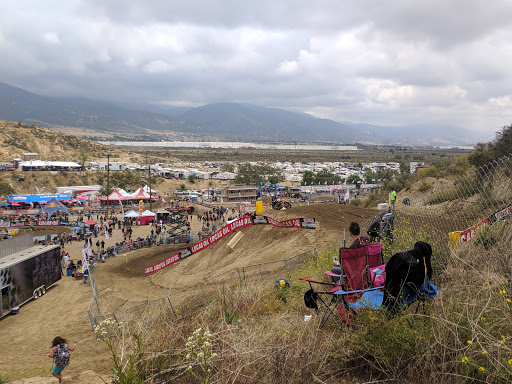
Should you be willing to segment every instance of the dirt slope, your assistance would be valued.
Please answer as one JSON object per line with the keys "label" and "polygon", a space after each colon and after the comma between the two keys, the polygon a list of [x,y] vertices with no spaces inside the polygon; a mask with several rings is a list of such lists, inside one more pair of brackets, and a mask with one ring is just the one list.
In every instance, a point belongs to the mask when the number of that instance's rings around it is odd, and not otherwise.
{"label": "dirt slope", "polygon": [[[348,228],[351,221],[360,222],[366,218],[375,214],[375,210],[335,204],[314,204],[281,211],[268,210],[264,214],[280,220],[301,217],[316,218],[319,228],[316,230],[273,227],[269,225],[257,225],[238,230],[245,234],[232,252],[225,246],[233,234],[198,253],[163,270],[148,276],[144,277],[144,268],[159,262],[184,247],[177,246],[169,247],[155,247],[119,258],[105,265],[95,273],[99,283],[102,310],[111,311],[132,306],[144,300],[165,296],[173,291],[193,284],[206,278],[232,269],[269,261],[286,259],[316,247],[321,250],[334,241],[343,237],[343,230]],[[197,221],[193,221],[193,231],[195,225],[199,225]],[[109,279],[109,283],[106,287],[103,282]],[[348,231],[346,235],[349,244]]]}
{"label": "dirt slope", "polygon": [[[226,245],[228,239],[224,239],[203,251],[150,276],[144,276],[144,267],[160,261],[178,250],[178,246],[157,247],[112,258],[97,267],[94,273],[98,282],[100,305],[103,311],[129,307],[148,299],[164,296],[171,290],[184,287],[211,275],[237,267],[290,257],[313,247],[321,249],[332,241],[340,238],[351,221],[358,221],[375,214],[374,210],[334,204],[314,204],[283,211],[269,211],[265,214],[281,220],[298,217],[315,217],[320,226],[318,230],[278,228],[260,225],[243,229],[244,236],[233,252],[228,252]],[[66,373],[76,383],[98,383],[91,370],[103,377],[110,375],[111,362],[102,344],[95,341],[87,313],[87,308],[92,298],[91,288],[70,277],[65,277],[42,298],[24,305],[17,316],[8,316],[0,321],[0,346],[15,346],[6,353],[4,348],[0,354],[0,378],[14,381],[24,377],[32,377],[18,384],[49,382],[37,377],[49,377],[51,362],[45,355],[53,338],[58,335],[79,341],[78,349],[72,354],[72,362]],[[74,243],[65,247],[74,259],[79,257],[82,243]],[[107,247],[122,239],[120,230],[115,230],[112,238],[106,240]],[[134,236],[147,236],[150,227],[135,227]],[[192,230],[197,230],[199,223],[194,217]]]}

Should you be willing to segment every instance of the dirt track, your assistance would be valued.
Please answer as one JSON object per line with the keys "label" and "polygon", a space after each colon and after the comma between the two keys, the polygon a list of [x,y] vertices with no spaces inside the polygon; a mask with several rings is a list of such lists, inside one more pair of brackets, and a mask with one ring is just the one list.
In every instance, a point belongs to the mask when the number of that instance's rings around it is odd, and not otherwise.
{"label": "dirt track", "polygon": [[[144,276],[144,268],[162,260],[178,250],[180,246],[154,247],[109,259],[95,269],[94,274],[98,282],[100,305],[103,311],[129,307],[149,298],[164,296],[173,290],[187,286],[209,276],[236,267],[286,258],[316,247],[320,250],[333,241],[341,237],[351,221],[361,221],[375,214],[375,210],[335,204],[312,204],[308,206],[297,206],[285,211],[268,211],[264,214],[281,220],[298,217],[315,217],[319,226],[318,230],[279,228],[260,225],[242,229],[244,236],[232,253],[225,248],[229,237],[195,255],[150,276]],[[95,383],[93,377],[83,371],[91,370],[103,376],[110,374],[110,361],[101,344],[96,342],[90,327],[87,309],[92,297],[91,288],[69,277],[65,278],[39,300],[26,303],[17,316],[9,316],[0,321],[0,344],[6,347],[16,342],[16,347],[0,354],[1,378],[17,379],[24,377],[43,376],[48,377],[51,361],[45,355],[53,338],[58,335],[79,341],[77,349],[72,355],[72,363],[66,370],[67,375],[73,378],[72,383]],[[76,243],[65,248],[74,258],[78,257],[82,243]],[[150,227],[135,228],[134,236],[149,234]],[[120,240],[120,230],[115,230],[113,238],[106,240],[107,246]],[[199,224],[194,217],[192,230],[197,231]]]}

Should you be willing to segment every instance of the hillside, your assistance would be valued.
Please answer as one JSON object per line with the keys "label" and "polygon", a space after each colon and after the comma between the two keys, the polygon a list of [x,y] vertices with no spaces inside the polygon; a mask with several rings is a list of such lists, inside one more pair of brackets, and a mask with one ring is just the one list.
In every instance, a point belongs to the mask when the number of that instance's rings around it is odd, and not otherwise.
{"label": "hillside", "polygon": [[121,156],[122,152],[100,143],[82,139],[75,136],[65,134],[48,129],[6,121],[0,121],[0,130],[2,133],[0,136],[0,161],[7,162],[13,158],[20,157],[21,153],[28,152],[35,152],[40,154],[42,160],[69,161],[75,161],[80,163],[80,153],[87,153],[90,159],[104,158],[104,154],[110,151],[115,155]]}

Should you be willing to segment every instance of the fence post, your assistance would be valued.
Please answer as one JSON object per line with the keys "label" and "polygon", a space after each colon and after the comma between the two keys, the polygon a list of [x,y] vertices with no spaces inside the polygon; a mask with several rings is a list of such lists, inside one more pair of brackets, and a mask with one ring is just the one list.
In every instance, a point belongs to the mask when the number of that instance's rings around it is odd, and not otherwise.
{"label": "fence post", "polygon": [[240,269],[238,268],[236,268],[240,282],[240,285],[244,284],[243,283],[242,278],[240,273]]}
{"label": "fence post", "polygon": [[291,278],[288,266],[288,265],[286,258],[284,261],[286,273],[287,276],[289,281],[291,281]]}
{"label": "fence post", "polygon": [[170,308],[171,306],[171,311],[175,318],[175,319],[179,319],[178,318],[176,314],[174,309],[170,300],[170,298],[168,295],[167,300],[169,303]]}

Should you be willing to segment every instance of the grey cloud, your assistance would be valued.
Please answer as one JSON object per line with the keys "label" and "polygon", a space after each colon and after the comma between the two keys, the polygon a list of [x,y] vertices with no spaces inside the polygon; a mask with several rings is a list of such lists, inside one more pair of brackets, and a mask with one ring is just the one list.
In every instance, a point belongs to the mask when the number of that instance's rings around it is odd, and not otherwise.
{"label": "grey cloud", "polygon": [[33,0],[23,2],[23,7],[13,2],[5,3],[0,14],[0,81],[44,95],[89,97],[124,102],[170,103],[196,105],[222,101],[246,102],[314,113],[320,117],[383,124],[409,124],[413,121],[429,121],[463,125],[493,133],[497,129],[481,122],[486,121],[502,126],[512,118],[508,98],[512,97],[511,56],[512,29],[509,24],[512,13],[509,3],[491,3],[482,1],[436,0],[425,3],[402,0],[383,2],[368,1],[342,2],[335,0],[280,2],[271,1],[245,2],[234,0],[176,2],[172,1],[129,2],[120,0],[63,2],[54,0],[43,2]]}

